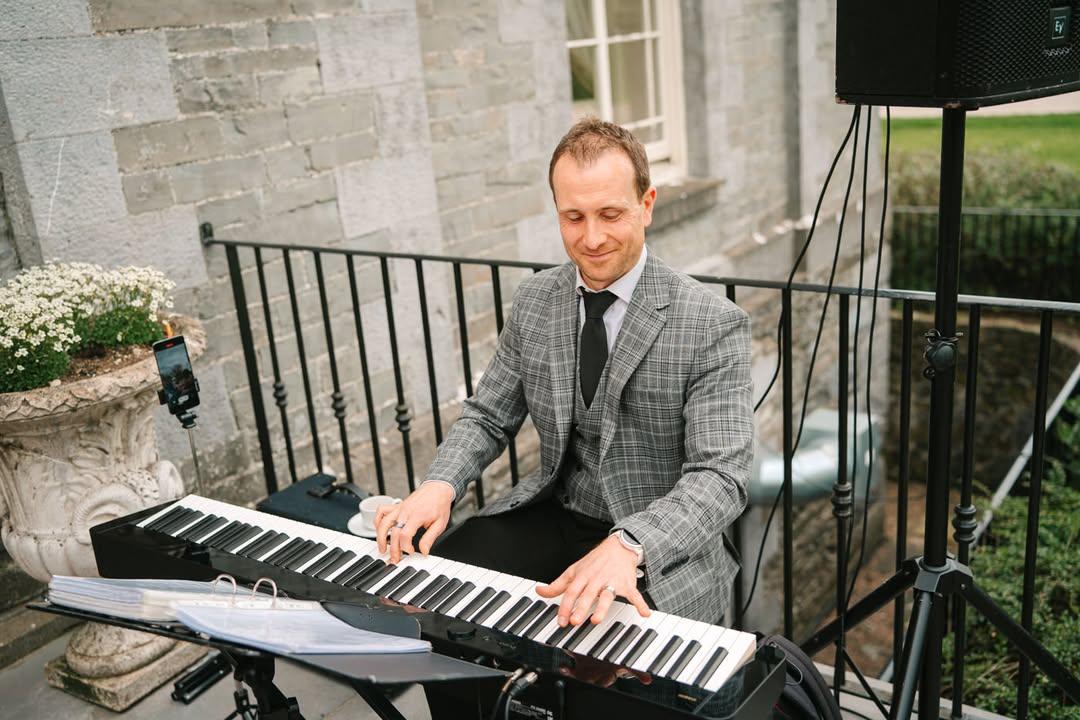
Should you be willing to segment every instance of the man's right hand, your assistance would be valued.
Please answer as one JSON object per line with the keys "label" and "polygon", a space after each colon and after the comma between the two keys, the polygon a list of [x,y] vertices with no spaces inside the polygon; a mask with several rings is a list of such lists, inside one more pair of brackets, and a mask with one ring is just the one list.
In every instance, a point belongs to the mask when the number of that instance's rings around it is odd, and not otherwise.
{"label": "man's right hand", "polygon": [[391,564],[399,562],[403,553],[414,553],[413,538],[421,527],[425,529],[424,535],[418,544],[420,553],[427,555],[435,541],[448,525],[455,492],[448,484],[441,482],[430,482],[423,484],[400,503],[379,507],[375,518],[376,536],[380,554],[389,551]]}

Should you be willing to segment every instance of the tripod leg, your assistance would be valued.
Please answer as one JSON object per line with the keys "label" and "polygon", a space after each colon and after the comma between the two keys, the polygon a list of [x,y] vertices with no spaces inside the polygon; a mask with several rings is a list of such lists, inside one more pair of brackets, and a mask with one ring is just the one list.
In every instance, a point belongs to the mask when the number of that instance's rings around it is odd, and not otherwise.
{"label": "tripod leg", "polygon": [[1025,656],[1037,666],[1076,703],[1080,703],[1080,680],[1041,645],[1030,633],[1017,623],[994,602],[992,598],[974,583],[961,585],[960,591],[964,598],[996,628]]}
{"label": "tripod leg", "polygon": [[916,593],[915,606],[912,616],[913,629],[910,633],[910,648],[905,648],[906,662],[901,691],[895,714],[895,720],[909,720],[913,706],[915,693],[921,668],[927,630],[933,605],[933,596],[931,592],[920,591]]}

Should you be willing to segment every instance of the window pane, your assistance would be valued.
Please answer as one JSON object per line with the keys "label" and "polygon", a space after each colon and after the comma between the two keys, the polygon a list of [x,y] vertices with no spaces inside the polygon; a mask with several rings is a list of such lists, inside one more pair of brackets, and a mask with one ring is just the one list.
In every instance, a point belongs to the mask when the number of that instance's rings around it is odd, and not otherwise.
{"label": "window pane", "polygon": [[613,121],[619,124],[625,124],[648,118],[648,94],[646,73],[645,40],[611,44],[610,49],[610,66],[612,95]]}
{"label": "window pane", "polygon": [[606,7],[607,28],[609,36],[643,32],[645,28],[644,23],[643,0],[607,0]]}
{"label": "window pane", "polygon": [[644,144],[647,144],[663,140],[663,131],[662,123],[658,123],[653,125],[637,128],[631,131],[636,138]]}
{"label": "window pane", "polygon": [[599,102],[597,96],[598,90],[596,80],[596,47],[591,47],[570,49],[570,65],[573,103],[572,114],[575,121],[587,115],[599,115]]}
{"label": "window pane", "polygon": [[596,33],[593,24],[591,4],[590,0],[566,0],[566,9],[567,32],[569,40],[589,39],[595,37]]}
{"label": "window pane", "polygon": [[662,84],[664,76],[661,74],[660,49],[658,40],[651,40],[652,47],[653,73],[654,84],[650,91],[654,94],[654,109],[655,115],[662,115],[665,111],[663,104],[663,89]]}

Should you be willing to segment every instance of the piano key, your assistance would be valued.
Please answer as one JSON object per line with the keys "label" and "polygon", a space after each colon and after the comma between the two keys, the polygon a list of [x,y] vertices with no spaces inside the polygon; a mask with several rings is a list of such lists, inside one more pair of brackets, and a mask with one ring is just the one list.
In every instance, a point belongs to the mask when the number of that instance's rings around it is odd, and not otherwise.
{"label": "piano key", "polygon": [[521,597],[498,621],[493,627],[497,630],[505,631],[516,619],[522,613],[532,604],[528,597]]}
{"label": "piano key", "polygon": [[182,513],[179,514],[171,520],[166,523],[155,528],[160,532],[171,535],[175,531],[191,523],[203,515],[203,513],[193,510],[185,508]]}
{"label": "piano key", "polygon": [[398,572],[392,575],[390,580],[382,584],[380,588],[375,594],[385,597],[389,597],[400,587],[418,572],[414,567],[406,567],[400,569]]}
{"label": "piano key", "polygon": [[697,640],[692,640],[687,644],[682,653],[675,662],[665,673],[666,676],[677,679],[695,656],[702,646]]}
{"label": "piano key", "polygon": [[317,576],[321,571],[333,562],[345,552],[343,548],[330,548],[328,551],[307,565],[300,573],[313,577]]}
{"label": "piano key", "polygon": [[461,600],[475,589],[475,584],[470,581],[462,584],[450,594],[438,605],[434,607],[434,611],[447,614],[447,611],[457,605]]}
{"label": "piano key", "polygon": [[560,646],[567,651],[574,651],[585,639],[590,634],[598,627],[587,620],[579,626],[573,626],[568,624],[567,627],[573,627],[574,629]]}
{"label": "piano key", "polygon": [[669,638],[663,648],[650,665],[648,671],[653,674],[660,674],[667,666],[671,658],[681,645],[683,641],[681,637],[676,635]]}
{"label": "piano key", "polygon": [[711,679],[728,655],[728,650],[723,646],[717,647],[695,680],[694,685],[701,687],[705,687],[706,683]]}
{"label": "piano key", "polygon": [[672,675],[673,679],[686,684],[692,684],[716,647],[726,646],[724,639],[728,631],[720,626],[710,625],[700,634],[695,636],[696,640],[700,642],[701,648],[681,672],[676,675]]}
{"label": "piano key", "polygon": [[381,566],[376,566],[363,574],[359,579],[354,581],[351,585],[353,588],[368,592],[374,586],[380,583],[392,574],[399,570],[398,566],[384,563],[380,560]]}
{"label": "piano key", "polygon": [[[618,622],[625,626],[626,621],[634,619],[637,615],[635,609],[627,604],[616,601],[610,607],[604,618],[600,623],[593,625],[594,631],[586,636],[577,646],[575,652],[582,654],[595,656],[593,649],[604,636],[609,628]],[[591,624],[591,619],[585,621]]]}
{"label": "piano key", "polygon": [[558,603],[550,603],[541,615],[524,631],[523,636],[529,639],[535,639],[550,623],[556,619],[559,607]]}
{"label": "piano key", "polygon": [[220,548],[226,552],[235,553],[237,549],[241,548],[262,532],[261,528],[254,526],[248,525],[247,528],[223,544]]}
{"label": "piano key", "polygon": [[175,536],[181,539],[188,540],[199,534],[210,532],[212,528],[220,527],[228,522],[227,519],[216,515],[207,515],[200,520]]}
{"label": "piano key", "polygon": [[657,630],[651,628],[646,630],[639,640],[632,647],[627,656],[620,661],[621,665],[632,666],[639,659],[642,654],[649,649],[658,636]]}
{"label": "piano key", "polygon": [[389,595],[390,599],[398,602],[402,602],[404,598],[411,594],[411,591],[421,585],[430,575],[429,570],[419,570],[415,575],[398,588],[398,589]]}
{"label": "piano key", "polygon": [[369,555],[364,555],[343,570],[337,575],[333,577],[332,582],[343,585],[350,585],[352,581],[358,578],[376,563],[381,562],[377,560]]}
{"label": "piano key", "polygon": [[440,612],[453,617],[460,617],[465,608],[495,580],[499,574],[494,571],[484,570],[478,573],[463,572],[455,573],[458,577],[472,584],[472,588],[466,593],[459,595],[456,601],[448,605]]}
{"label": "piano key", "polygon": [[496,611],[505,604],[510,597],[510,594],[504,590],[495,594],[493,598],[472,617],[468,621],[478,624],[482,624]]}
{"label": "piano key", "polygon": [[[415,573],[418,565],[422,564],[418,559],[411,556],[408,556],[398,563],[391,565],[394,571],[369,584],[366,591],[376,595],[383,596],[387,594],[384,589],[397,585],[396,581],[399,579],[403,580]],[[406,570],[412,570],[406,575],[401,574]]]}
{"label": "piano key", "polygon": [[728,646],[728,654],[716,672],[705,683],[703,687],[710,692],[717,689],[736,671],[742,660],[748,654],[752,654],[756,645],[756,638],[752,635],[741,633],[738,638]]}
{"label": "piano key", "polygon": [[327,546],[323,543],[317,543],[306,550],[299,553],[290,561],[284,565],[287,569],[299,572],[311,561],[318,558],[327,550]]}
{"label": "piano key", "polygon": [[350,549],[346,551],[342,551],[332,560],[326,563],[322,569],[313,572],[316,578],[325,580],[332,576],[338,569],[344,566],[354,558],[356,557],[356,553]]}
{"label": "piano key", "polygon": [[435,593],[439,591],[450,580],[448,576],[444,575],[438,575],[435,579],[422,588],[409,600],[409,604],[416,606],[420,606]]}
{"label": "piano key", "polygon": [[[513,612],[520,614],[531,602],[531,597],[527,596],[527,591],[533,585],[531,581],[507,575],[500,579],[498,590],[505,591],[508,595],[507,599],[491,612],[484,617],[483,621],[479,623],[486,627],[495,628],[508,613]],[[521,599],[527,601],[523,607],[515,607]],[[507,623],[513,622],[513,617]]]}
{"label": "piano key", "polygon": [[275,548],[271,548],[267,555],[260,558],[253,558],[265,563],[275,565],[288,554],[289,554],[305,541],[301,538],[292,538],[283,544],[279,543]]}
{"label": "piano key", "polygon": [[276,559],[269,561],[273,564],[283,568],[295,558],[315,545],[314,541],[306,539],[300,538],[300,543],[295,546],[290,550]]}
{"label": "piano key", "polygon": [[616,638],[625,626],[622,622],[615,621],[591,649],[587,652],[592,656],[598,658],[602,658],[603,653],[611,646]]}
{"label": "piano key", "polygon": [[447,597],[458,589],[462,583],[461,579],[451,578],[448,582],[421,604],[420,606],[426,609],[433,609],[442,603]]}
{"label": "piano key", "polygon": [[435,562],[427,563],[423,565],[423,571],[427,573],[423,581],[413,585],[409,591],[404,593],[399,593],[401,603],[416,605],[414,598],[420,597],[429,586],[432,581],[440,576],[447,577],[447,574],[443,572],[450,567],[450,562],[439,558],[432,558]]}
{"label": "piano key", "polygon": [[681,618],[667,614],[655,613],[656,617],[654,623],[650,624],[650,628],[656,630],[657,634],[656,638],[633,663],[625,663],[633,669],[648,673],[654,661],[663,651],[674,632],[676,626]]}
{"label": "piano key", "polygon": [[280,545],[289,538],[283,533],[269,529],[265,535],[257,539],[247,547],[237,554],[241,556],[253,559],[258,559],[264,556],[273,548]]}
{"label": "piano key", "polygon": [[205,537],[201,540],[201,544],[211,547],[216,547],[216,544],[225,538],[230,537],[241,530],[243,523],[237,521],[233,521],[216,532]]}
{"label": "piano key", "polygon": [[543,600],[535,600],[532,604],[525,612],[521,614],[517,620],[509,627],[508,632],[515,635],[521,635],[524,630],[548,607],[548,603]]}
{"label": "piano key", "polygon": [[160,528],[187,512],[187,509],[180,505],[176,505],[169,509],[163,514],[159,515],[154,519],[143,526],[143,530],[152,530],[159,531]]}
{"label": "piano key", "polygon": [[463,619],[468,619],[474,616],[483,606],[489,599],[495,595],[495,590],[490,587],[483,587],[477,595],[476,593],[457,615],[459,617]]}
{"label": "piano key", "polygon": [[625,652],[632,642],[642,631],[639,625],[633,624],[628,626],[604,657],[603,659],[609,662],[614,662]]}

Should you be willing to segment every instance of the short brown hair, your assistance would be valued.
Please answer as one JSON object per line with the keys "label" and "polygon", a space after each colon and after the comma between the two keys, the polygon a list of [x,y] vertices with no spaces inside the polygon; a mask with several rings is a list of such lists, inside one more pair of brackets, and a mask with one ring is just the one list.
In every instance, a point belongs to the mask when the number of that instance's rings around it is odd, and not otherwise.
{"label": "short brown hair", "polygon": [[564,155],[568,154],[580,164],[588,164],[593,162],[609,149],[618,149],[625,153],[632,163],[635,174],[635,183],[639,197],[643,196],[651,185],[647,155],[643,144],[629,131],[619,125],[590,116],[575,123],[559,142],[552,155],[549,167],[549,185],[554,193],[552,178],[556,163]]}

